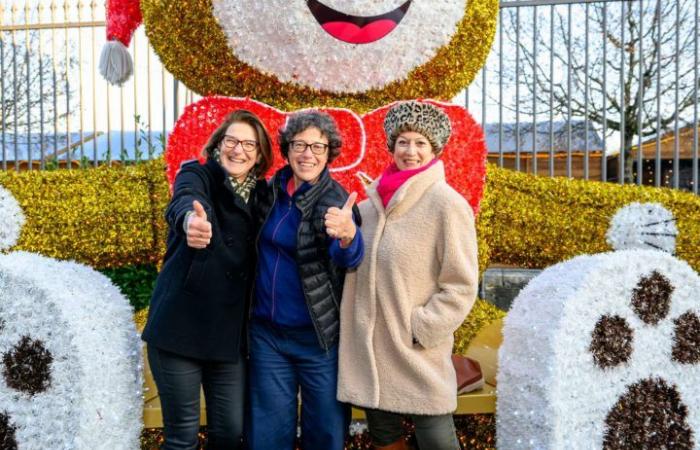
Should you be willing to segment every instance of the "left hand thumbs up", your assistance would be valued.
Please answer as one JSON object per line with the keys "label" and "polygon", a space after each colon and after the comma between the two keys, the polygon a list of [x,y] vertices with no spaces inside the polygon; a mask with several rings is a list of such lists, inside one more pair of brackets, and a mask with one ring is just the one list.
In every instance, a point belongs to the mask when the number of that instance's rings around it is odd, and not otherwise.
{"label": "left hand thumbs up", "polygon": [[330,236],[341,240],[341,246],[345,247],[349,246],[355,236],[357,230],[352,215],[352,209],[357,198],[357,193],[353,192],[349,196],[342,208],[332,207],[328,209],[325,218],[326,233]]}

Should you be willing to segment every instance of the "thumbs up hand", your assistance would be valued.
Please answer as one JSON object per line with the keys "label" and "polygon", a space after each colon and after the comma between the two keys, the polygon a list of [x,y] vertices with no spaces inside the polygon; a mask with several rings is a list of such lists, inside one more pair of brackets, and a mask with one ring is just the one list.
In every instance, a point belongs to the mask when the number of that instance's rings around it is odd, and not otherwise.
{"label": "thumbs up hand", "polygon": [[193,212],[188,215],[187,234],[186,232],[188,246],[197,249],[203,249],[209,244],[212,236],[212,227],[210,222],[208,221],[206,212],[200,202],[196,200],[193,203]]}
{"label": "thumbs up hand", "polygon": [[356,226],[353,220],[352,213],[352,209],[357,197],[357,193],[353,192],[348,198],[342,208],[332,207],[328,209],[324,218],[325,222],[326,231],[328,235],[334,238],[340,239],[340,243],[341,247],[348,247],[352,242],[356,234]]}

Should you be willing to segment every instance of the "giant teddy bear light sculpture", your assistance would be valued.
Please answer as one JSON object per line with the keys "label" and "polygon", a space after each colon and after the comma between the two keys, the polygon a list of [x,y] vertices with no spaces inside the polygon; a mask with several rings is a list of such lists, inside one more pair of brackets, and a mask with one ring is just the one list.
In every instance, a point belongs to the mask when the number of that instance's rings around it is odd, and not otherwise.
{"label": "giant teddy bear light sculpture", "polygon": [[[60,261],[32,253],[17,251],[0,255],[0,448],[7,450],[36,450],[59,449],[90,450],[129,450],[138,448],[142,422],[142,380],[141,347],[133,321],[133,311],[127,300],[105,276],[86,266],[68,261]],[[0,251],[11,248],[18,240],[25,215],[10,192],[0,186]]]}
{"label": "giant teddy bear light sculpture", "polygon": [[672,256],[677,230],[672,214],[660,205],[635,203],[623,208],[614,216],[607,239],[616,252],[579,256],[546,269],[519,294],[506,318],[503,333],[504,338],[499,355],[497,422],[497,441],[500,449],[582,450],[665,449],[700,449],[700,277],[687,263]]}
{"label": "giant teddy bear light sculpture", "polygon": [[131,72],[131,61],[126,49],[134,31],[143,20],[150,41],[168,70],[193,90],[207,97],[189,106],[179,119],[169,139],[166,154],[171,182],[182,160],[195,158],[208,136],[228,112],[236,108],[247,108],[258,114],[273,132],[284,123],[286,111],[302,107],[318,107],[330,113],[338,121],[345,143],[342,155],[330,168],[348,189],[362,192],[356,173],[363,172],[371,177],[377,177],[389,161],[381,125],[388,103],[402,99],[433,98],[451,116],[454,132],[444,151],[447,178],[477,210],[483,191],[486,149],[481,129],[463,108],[445,103],[471,82],[488,54],[495,31],[498,0],[440,0],[436,1],[398,0],[375,1],[301,0],[244,1],[236,0],[108,0],[107,42],[100,66],[107,79],[117,84],[125,81]]}

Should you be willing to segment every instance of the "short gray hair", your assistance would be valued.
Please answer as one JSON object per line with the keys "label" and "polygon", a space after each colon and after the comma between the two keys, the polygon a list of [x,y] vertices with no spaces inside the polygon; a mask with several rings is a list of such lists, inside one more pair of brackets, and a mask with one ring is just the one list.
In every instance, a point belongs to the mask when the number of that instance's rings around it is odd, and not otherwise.
{"label": "short gray hair", "polygon": [[294,137],[298,134],[310,128],[315,128],[319,129],[322,135],[328,139],[328,163],[330,163],[341,153],[342,139],[338,130],[336,123],[330,115],[316,110],[310,110],[292,114],[288,119],[284,127],[279,130],[279,143],[282,156],[286,159],[288,159],[289,146]]}

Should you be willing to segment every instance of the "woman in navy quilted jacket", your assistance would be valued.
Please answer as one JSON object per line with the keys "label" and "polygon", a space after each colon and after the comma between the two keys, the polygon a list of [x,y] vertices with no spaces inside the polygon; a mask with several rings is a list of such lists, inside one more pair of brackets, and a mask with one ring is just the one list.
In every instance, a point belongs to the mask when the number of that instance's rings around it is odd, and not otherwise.
{"label": "woman in navy quilted jacket", "polygon": [[316,111],[306,111],[292,115],[279,134],[280,151],[288,164],[274,175],[266,192],[257,203],[261,227],[258,239],[258,271],[255,287],[255,300],[250,328],[250,398],[251,418],[248,422],[247,438],[252,450],[293,450],[297,431],[298,392],[302,395],[301,430],[303,450],[339,450],[343,448],[349,420],[349,408],[336,400],[339,321],[339,309],[345,270],[358,266],[363,256],[362,238],[357,225],[360,215],[353,216],[355,194],[350,195],[330,176],[328,165],[340,154],[341,140],[335,123],[330,116]]}

